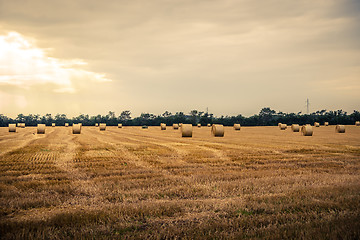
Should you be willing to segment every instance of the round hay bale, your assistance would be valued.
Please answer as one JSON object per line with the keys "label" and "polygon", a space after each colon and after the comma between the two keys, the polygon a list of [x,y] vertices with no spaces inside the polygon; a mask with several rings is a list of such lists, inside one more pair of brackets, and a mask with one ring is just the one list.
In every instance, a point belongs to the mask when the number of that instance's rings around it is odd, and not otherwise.
{"label": "round hay bale", "polygon": [[160,124],[161,130],[166,130],[166,124],[165,123],[162,123]]}
{"label": "round hay bale", "polygon": [[320,123],[316,122],[314,124],[315,127],[320,127]]}
{"label": "round hay bale", "polygon": [[241,125],[239,124],[234,124],[234,130],[240,131],[239,130],[241,129]]}
{"label": "round hay bale", "polygon": [[313,134],[313,129],[311,125],[309,124],[305,125],[303,125],[301,129],[301,134],[304,136],[312,136]]}
{"label": "round hay bale", "polygon": [[209,123],[208,122],[207,127],[211,127],[211,124]]}
{"label": "round hay bale", "polygon": [[336,125],[335,130],[336,133],[345,133],[345,126],[343,125]]}
{"label": "round hay bale", "polygon": [[201,128],[201,124],[200,123],[196,125],[198,126],[196,127]]}
{"label": "round hay bale", "polygon": [[192,137],[192,133],[193,129],[192,124],[182,124],[181,129],[182,137]]}
{"label": "round hay bale", "polygon": [[279,129],[282,123],[278,123],[278,124]]}
{"label": "round hay bale", "polygon": [[26,124],[25,126],[25,123],[22,123],[21,126],[21,128],[25,128]]}
{"label": "round hay bale", "polygon": [[37,134],[45,134],[45,124],[38,124],[37,127]]}
{"label": "round hay bale", "polygon": [[176,130],[180,127],[179,126],[178,124],[173,124],[173,129]]}
{"label": "round hay bale", "polygon": [[16,124],[10,124],[8,125],[9,129],[9,132],[16,132]]}
{"label": "round hay bale", "polygon": [[118,125],[118,128],[122,128],[123,126],[120,122]]}
{"label": "round hay bale", "polygon": [[52,127],[55,127],[57,125],[54,123],[52,123]]}
{"label": "round hay bale", "polygon": [[16,125],[17,127],[21,127],[21,123],[17,123]]}
{"label": "round hay bale", "polygon": [[80,134],[81,132],[81,125],[79,124],[73,124],[72,129],[72,133],[75,134]]}
{"label": "round hay bale", "polygon": [[143,124],[142,129],[148,129],[148,126],[144,125]]}
{"label": "round hay bale", "polygon": [[65,127],[69,127],[69,123],[65,123]]}
{"label": "round hay bale", "polygon": [[300,131],[300,127],[299,124],[292,124],[291,127],[292,131],[295,132],[299,132]]}
{"label": "round hay bale", "polygon": [[214,137],[223,137],[224,135],[224,126],[221,124],[213,124],[212,127],[211,132]]}
{"label": "round hay bale", "polygon": [[329,126],[329,122],[325,122],[324,125],[325,126]]}
{"label": "round hay bale", "polygon": [[95,127],[98,127],[100,125],[97,123],[95,123]]}
{"label": "round hay bale", "polygon": [[360,126],[360,121],[356,121],[355,124],[356,126]]}
{"label": "round hay bale", "polygon": [[100,123],[99,127],[100,131],[105,131],[106,129],[106,123]]}
{"label": "round hay bale", "polygon": [[287,128],[287,124],[281,124],[279,128],[281,129],[279,130],[286,130]]}
{"label": "round hay bale", "polygon": [[179,123],[179,127],[182,127],[183,124],[181,123]]}

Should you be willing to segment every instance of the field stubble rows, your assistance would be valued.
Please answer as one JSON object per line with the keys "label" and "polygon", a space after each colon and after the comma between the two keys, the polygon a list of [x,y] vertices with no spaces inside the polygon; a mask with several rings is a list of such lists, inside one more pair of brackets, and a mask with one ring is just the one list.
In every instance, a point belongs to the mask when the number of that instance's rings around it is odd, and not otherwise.
{"label": "field stubble rows", "polygon": [[94,127],[83,127],[81,135],[72,135],[69,127],[46,128],[46,135],[37,135],[34,127],[19,129],[17,133],[8,133],[6,128],[0,128],[0,235],[4,238],[116,238],[121,236],[125,238],[303,238],[343,238],[351,239],[360,237],[360,127],[348,126],[345,134],[335,134],[333,127],[315,128],[314,137],[304,137],[289,130],[281,131],[276,127],[243,127],[240,132],[226,127],[224,138],[213,138],[208,127],[194,128],[193,138],[181,138],[178,130],[168,129],[162,132],[158,126],[145,129],[137,127],[107,127],[106,132]]}

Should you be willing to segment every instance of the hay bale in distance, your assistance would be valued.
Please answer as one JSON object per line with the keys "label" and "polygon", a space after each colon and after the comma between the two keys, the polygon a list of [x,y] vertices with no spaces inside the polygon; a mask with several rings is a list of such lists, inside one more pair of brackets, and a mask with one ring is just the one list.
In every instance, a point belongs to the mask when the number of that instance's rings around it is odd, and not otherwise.
{"label": "hay bale in distance", "polygon": [[199,122],[197,125],[198,128],[201,128],[201,124]]}
{"label": "hay bale in distance", "polygon": [[279,125],[280,130],[286,130],[287,128],[287,124],[280,124],[280,127]]}
{"label": "hay bale in distance", "polygon": [[98,127],[100,125],[97,123],[95,123],[95,127]]}
{"label": "hay bale in distance", "polygon": [[182,127],[182,124],[184,123],[179,123],[179,127]]}
{"label": "hay bale in distance", "polygon": [[300,131],[300,127],[299,124],[292,124],[291,127],[292,131],[295,132],[299,132]]}
{"label": "hay bale in distance", "polygon": [[45,126],[46,128],[45,124],[38,124],[37,127],[37,134],[45,134]]}
{"label": "hay bale in distance", "polygon": [[75,134],[80,134],[81,132],[81,125],[79,124],[73,124],[72,129],[72,133]]}
{"label": "hay bale in distance", "polygon": [[278,123],[278,124],[279,129],[282,123]]}
{"label": "hay bale in distance", "polygon": [[212,127],[211,132],[214,137],[223,137],[224,135],[224,126],[221,124],[213,124]]}
{"label": "hay bale in distance", "polygon": [[120,122],[118,125],[118,128],[122,128],[123,126]]}
{"label": "hay bale in distance", "polygon": [[356,121],[355,124],[355,126],[360,126],[360,121]]}
{"label": "hay bale in distance", "polygon": [[301,129],[301,134],[304,136],[312,136],[313,134],[313,129],[311,125],[309,124],[305,125],[303,125]]}
{"label": "hay bale in distance", "polygon": [[18,124],[20,128],[25,128],[25,123],[20,123]]}
{"label": "hay bale in distance", "polygon": [[52,127],[55,127],[57,125],[54,123],[52,123]]}
{"label": "hay bale in distance", "polygon": [[65,127],[69,127],[69,123],[65,123]]}
{"label": "hay bale in distance", "polygon": [[16,132],[16,124],[10,124],[8,125],[9,129],[9,132]]}
{"label": "hay bale in distance", "polygon": [[343,125],[336,125],[335,130],[336,133],[345,133],[345,126]]}
{"label": "hay bale in distance", "polygon": [[143,125],[142,128],[143,129],[148,129],[148,126],[147,125]]}
{"label": "hay bale in distance", "polygon": [[241,129],[241,125],[239,124],[234,124],[234,130],[240,131],[239,130]]}
{"label": "hay bale in distance", "polygon": [[192,124],[182,124],[181,129],[182,137],[192,137],[192,135],[193,129]]}
{"label": "hay bale in distance", "polygon": [[21,127],[21,123],[17,123],[16,125],[17,127]]}
{"label": "hay bale in distance", "polygon": [[324,126],[329,126],[329,122],[324,122]]}
{"label": "hay bale in distance", "polygon": [[316,122],[314,124],[315,127],[320,127],[320,123]]}
{"label": "hay bale in distance", "polygon": [[208,122],[207,127],[211,127],[211,124],[209,123]]}
{"label": "hay bale in distance", "polygon": [[173,124],[173,129],[176,130],[180,127],[179,126],[178,124]]}
{"label": "hay bale in distance", "polygon": [[100,123],[99,127],[100,131],[105,131],[106,129],[106,123]]}
{"label": "hay bale in distance", "polygon": [[166,124],[165,123],[162,123],[160,124],[161,130],[166,130]]}

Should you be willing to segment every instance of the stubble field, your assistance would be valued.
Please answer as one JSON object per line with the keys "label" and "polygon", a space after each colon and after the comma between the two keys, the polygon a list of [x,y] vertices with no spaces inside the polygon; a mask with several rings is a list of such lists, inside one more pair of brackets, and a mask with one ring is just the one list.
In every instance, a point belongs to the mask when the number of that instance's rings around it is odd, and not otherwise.
{"label": "stubble field", "polygon": [[360,239],[360,127],[346,126],[346,134],[335,134],[334,126],[315,128],[313,137],[305,137],[290,130],[280,131],[278,127],[242,127],[240,131],[235,131],[230,127],[225,127],[225,138],[213,138],[208,127],[194,128],[193,138],[181,138],[179,130],[168,129],[162,132],[159,127],[150,127],[146,130],[139,127],[107,127],[106,132],[94,127],[83,127],[80,135],[73,135],[70,127],[46,127],[46,135],[37,135],[35,127],[17,128],[17,133],[9,133],[7,128],[0,128],[0,238],[7,239],[121,238],[156,239],[174,238],[189,239],[222,239],[263,238]]}

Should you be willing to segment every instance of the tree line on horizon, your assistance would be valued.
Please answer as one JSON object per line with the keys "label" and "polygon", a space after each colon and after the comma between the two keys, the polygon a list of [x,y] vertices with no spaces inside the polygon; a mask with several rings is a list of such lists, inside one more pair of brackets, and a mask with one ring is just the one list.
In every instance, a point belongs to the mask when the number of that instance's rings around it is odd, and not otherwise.
{"label": "tree line on horizon", "polygon": [[173,114],[167,111],[160,115],[156,115],[149,113],[141,113],[139,117],[132,118],[130,110],[122,111],[117,117],[115,112],[109,111],[108,115],[100,115],[92,116],[81,114],[77,117],[69,118],[64,114],[57,114],[54,116],[51,114],[46,114],[42,116],[38,114],[30,114],[28,115],[20,114],[14,119],[0,113],[0,126],[5,127],[12,123],[24,123],[28,126],[35,126],[40,123],[50,126],[53,122],[58,126],[64,126],[66,122],[70,124],[77,123],[81,123],[85,126],[92,126],[96,123],[105,123],[110,126],[116,126],[119,122],[126,126],[140,126],[144,125],[153,126],[159,126],[161,122],[170,125],[177,123],[186,123],[195,125],[199,123],[203,125],[210,124],[222,124],[225,126],[231,126],[236,123],[239,123],[243,126],[275,126],[280,122],[290,125],[295,123],[301,125],[308,124],[329,122],[330,125],[339,124],[351,125],[360,120],[360,112],[356,110],[350,114],[342,110],[331,111],[323,110],[314,112],[309,114],[295,113],[289,113],[277,112],[268,107],[264,107],[259,113],[249,117],[245,117],[240,114],[236,116],[223,116],[217,117],[211,113],[193,110],[186,114],[182,112],[177,112]]}

